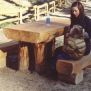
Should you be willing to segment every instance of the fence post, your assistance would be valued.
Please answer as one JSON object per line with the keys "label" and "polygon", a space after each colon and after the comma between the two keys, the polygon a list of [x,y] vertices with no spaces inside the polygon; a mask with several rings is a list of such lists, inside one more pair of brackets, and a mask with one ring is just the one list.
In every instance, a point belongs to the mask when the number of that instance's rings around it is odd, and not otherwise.
{"label": "fence post", "polygon": [[22,24],[23,23],[22,18],[22,10],[20,6],[20,11],[18,12],[19,24]]}

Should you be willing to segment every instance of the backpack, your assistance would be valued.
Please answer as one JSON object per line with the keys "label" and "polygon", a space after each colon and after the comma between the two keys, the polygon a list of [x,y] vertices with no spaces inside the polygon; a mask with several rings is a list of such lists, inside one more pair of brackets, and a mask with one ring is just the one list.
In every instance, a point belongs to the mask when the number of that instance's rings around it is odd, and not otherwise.
{"label": "backpack", "polygon": [[70,29],[64,31],[66,31],[64,35],[64,52],[68,53],[70,57],[71,55],[72,59],[81,59],[79,58],[83,57],[84,54],[86,49],[86,44],[84,38],[84,30],[81,26],[77,25],[75,25]]}

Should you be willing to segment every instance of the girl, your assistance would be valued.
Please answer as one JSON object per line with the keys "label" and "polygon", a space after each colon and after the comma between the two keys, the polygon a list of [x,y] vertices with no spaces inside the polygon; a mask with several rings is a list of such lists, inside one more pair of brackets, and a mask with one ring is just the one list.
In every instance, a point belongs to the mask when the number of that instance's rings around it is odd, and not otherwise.
{"label": "girl", "polygon": [[[90,18],[86,16],[84,12],[84,8],[82,4],[83,3],[81,3],[77,1],[76,2],[72,2],[74,3],[72,4],[70,12],[71,12],[71,16],[70,20],[71,18],[71,23],[69,27],[69,29],[70,31],[72,27],[73,28],[74,25],[78,25],[82,27],[83,29],[84,27],[85,33],[84,34],[86,46],[85,54],[83,55],[88,55],[90,52],[90,43],[91,29],[91,22]],[[69,54],[61,50],[60,49],[59,47],[58,49],[56,49],[55,53],[52,59],[51,66],[52,71],[55,75],[56,71],[56,61],[59,59],[65,60],[69,60],[74,59],[70,56],[69,55]],[[64,34],[64,36],[67,31],[65,27],[64,31],[65,29]],[[64,41],[64,44],[65,46],[65,42],[66,38]],[[53,74],[52,75],[53,77]]]}
{"label": "girl", "polygon": [[78,2],[74,2],[71,7],[71,23],[70,28],[71,28],[75,25],[79,25],[83,27],[85,31],[84,35],[86,44],[86,50],[85,55],[89,54],[90,52],[90,44],[91,30],[91,22],[90,18],[86,16],[84,12],[84,8],[82,4],[83,3]]}

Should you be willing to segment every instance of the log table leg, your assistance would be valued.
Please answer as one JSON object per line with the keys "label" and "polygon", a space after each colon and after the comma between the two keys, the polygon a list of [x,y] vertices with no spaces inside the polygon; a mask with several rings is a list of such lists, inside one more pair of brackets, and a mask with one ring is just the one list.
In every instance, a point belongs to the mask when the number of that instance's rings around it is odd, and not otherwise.
{"label": "log table leg", "polygon": [[[31,66],[32,67],[34,65],[35,70],[39,73],[41,74],[41,73],[45,72],[46,68],[48,68],[49,61],[50,61],[55,49],[55,45],[54,47],[55,43],[55,40],[54,39],[49,42],[45,43],[35,43],[32,45],[31,43],[29,44],[30,43],[20,42],[20,59],[19,66],[19,70],[28,70],[28,69],[32,70]],[[33,62],[35,64],[32,64],[32,62]],[[33,49],[34,50],[31,49],[32,47]],[[36,61],[34,62],[32,61]]]}
{"label": "log table leg", "polygon": [[42,44],[38,43],[40,44],[35,44],[35,70],[39,73],[41,73],[44,69],[44,63],[45,65],[44,58],[44,54],[45,44],[41,43]]}
{"label": "log table leg", "polygon": [[20,57],[19,70],[25,71],[23,70],[28,70],[29,64],[29,59],[28,50],[28,46],[20,46]]}
{"label": "log table leg", "polygon": [[44,73],[45,71],[46,70],[47,70],[49,62],[50,61],[52,56],[55,49],[54,44],[54,40],[51,41],[47,43],[39,43],[35,44],[34,50],[35,56],[35,70],[40,74]]}

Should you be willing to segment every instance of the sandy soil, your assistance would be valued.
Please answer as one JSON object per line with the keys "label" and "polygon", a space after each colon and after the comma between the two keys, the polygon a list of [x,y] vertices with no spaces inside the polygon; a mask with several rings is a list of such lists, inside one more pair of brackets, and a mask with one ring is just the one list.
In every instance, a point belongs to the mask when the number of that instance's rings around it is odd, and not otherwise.
{"label": "sandy soil", "polygon": [[17,71],[7,68],[2,68],[4,69],[0,69],[0,91],[91,91],[91,69],[86,69],[84,75],[84,79],[80,84],[76,85],[68,84],[58,80],[58,81],[51,80],[46,77],[42,76],[35,72],[31,73],[28,71],[23,72],[19,71]]}

